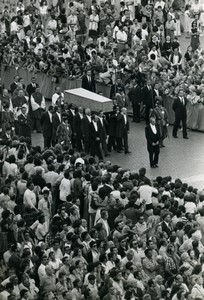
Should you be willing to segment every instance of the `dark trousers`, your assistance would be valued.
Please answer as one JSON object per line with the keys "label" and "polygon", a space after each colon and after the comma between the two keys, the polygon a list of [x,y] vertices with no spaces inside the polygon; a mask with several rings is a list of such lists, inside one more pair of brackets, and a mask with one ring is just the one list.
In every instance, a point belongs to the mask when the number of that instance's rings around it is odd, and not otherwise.
{"label": "dark trousers", "polygon": [[95,143],[91,145],[91,156],[95,157],[95,155],[98,156],[99,160],[103,160],[103,158],[100,146],[100,141],[95,141]]}
{"label": "dark trousers", "polygon": [[133,111],[133,121],[136,122],[140,122],[140,104],[136,103],[132,105]]}
{"label": "dark trousers", "polygon": [[89,137],[85,137],[84,140],[84,149],[86,153],[89,153],[90,151],[90,138]]}
{"label": "dark trousers", "polygon": [[173,129],[172,135],[175,136],[177,135],[177,132],[179,128],[180,122],[182,122],[183,132],[183,137],[186,137],[187,135],[186,119],[186,116],[182,117],[176,117],[175,120],[174,124]]}
{"label": "dark trousers", "polygon": [[73,133],[71,136],[71,142],[72,148],[75,148],[76,144],[75,139],[75,135]]}
{"label": "dark trousers", "polygon": [[103,151],[104,151],[104,154],[107,155],[108,153],[107,145],[106,142],[106,138],[103,138],[101,142]]}
{"label": "dark trousers", "polygon": [[122,139],[124,147],[124,151],[127,152],[129,151],[128,146],[128,134],[129,133],[125,132]]}
{"label": "dark trousers", "polygon": [[122,137],[118,137],[116,138],[117,142],[117,151],[121,151],[123,147],[122,146]]}
{"label": "dark trousers", "polygon": [[82,140],[80,136],[76,136],[76,149],[79,151],[83,150],[82,149]]}
{"label": "dark trousers", "polygon": [[150,164],[151,167],[158,164],[160,150],[159,145],[155,145],[157,146],[152,146],[152,148],[150,149],[148,149],[149,154],[149,158]]}
{"label": "dark trousers", "polygon": [[41,132],[41,124],[40,119],[34,118],[32,120],[32,130],[36,130],[37,132]]}
{"label": "dark trousers", "polygon": [[44,148],[50,148],[51,144],[52,137],[50,136],[43,135],[44,139]]}
{"label": "dark trousers", "polygon": [[115,150],[116,150],[116,138],[113,136],[109,136],[108,139],[108,143],[107,147],[109,152],[111,152],[112,148]]}
{"label": "dark trousers", "polygon": [[149,125],[150,121],[149,122],[150,110],[153,109],[149,106],[146,106],[145,115],[145,120],[147,125]]}

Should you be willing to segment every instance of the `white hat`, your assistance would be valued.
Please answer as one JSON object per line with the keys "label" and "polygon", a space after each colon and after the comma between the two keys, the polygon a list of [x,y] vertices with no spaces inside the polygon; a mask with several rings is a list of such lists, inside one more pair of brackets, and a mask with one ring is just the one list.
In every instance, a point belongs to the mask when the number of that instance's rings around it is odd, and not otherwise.
{"label": "white hat", "polygon": [[42,193],[45,193],[43,192],[48,191],[49,192],[50,191],[48,187],[46,186],[42,189]]}
{"label": "white hat", "polygon": [[84,160],[80,157],[76,159],[75,164],[76,165],[78,163],[80,163],[84,165],[85,164]]}

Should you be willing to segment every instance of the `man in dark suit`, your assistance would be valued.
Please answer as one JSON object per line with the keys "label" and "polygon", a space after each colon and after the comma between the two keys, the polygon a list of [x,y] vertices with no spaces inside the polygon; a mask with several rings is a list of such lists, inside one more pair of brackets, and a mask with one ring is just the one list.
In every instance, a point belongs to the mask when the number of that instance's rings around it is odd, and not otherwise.
{"label": "man in dark suit", "polygon": [[27,91],[29,97],[29,99],[31,95],[35,92],[36,86],[36,78],[34,77],[31,78],[31,83],[27,85],[26,91]]}
{"label": "man in dark suit", "polygon": [[121,153],[122,149],[122,145],[124,145],[124,150],[125,154],[132,153],[129,151],[128,142],[129,125],[129,121],[127,115],[127,109],[123,107],[121,110],[121,114],[120,112],[117,116],[116,132],[117,142],[117,152],[120,153]]}
{"label": "man in dark suit", "polygon": [[57,142],[57,138],[56,134],[58,126],[60,125],[62,120],[61,115],[61,108],[59,105],[56,109],[56,111],[57,112],[53,113],[52,120],[52,125],[53,123],[52,130],[52,143],[54,146]]}
{"label": "man in dark suit", "polygon": [[156,83],[155,82],[153,90],[153,94],[154,106],[156,101],[155,102],[155,98],[159,96],[162,97],[163,96],[162,92],[159,87],[159,85],[160,84]]}
{"label": "man in dark suit", "polygon": [[41,116],[41,121],[42,131],[44,139],[44,148],[49,148],[51,145],[53,129],[53,119],[52,121],[53,113],[53,106],[49,106],[48,111],[43,113],[42,118]]}
{"label": "man in dark suit", "polygon": [[78,111],[75,115],[73,119],[73,132],[75,137],[76,147],[77,151],[81,151],[82,149],[82,136],[81,125],[83,117],[84,117],[83,112],[83,107],[78,107]]}
{"label": "man in dark suit", "polygon": [[183,137],[184,139],[188,139],[187,132],[187,127],[186,123],[187,117],[187,113],[186,108],[187,100],[184,96],[184,91],[181,89],[179,92],[178,98],[176,98],[173,104],[172,109],[174,110],[175,114],[175,120],[172,134],[174,138],[178,138],[177,133],[180,123],[181,122],[182,122],[183,132]]}
{"label": "man in dark suit", "polygon": [[108,123],[103,112],[104,111],[100,111],[99,114],[98,127],[99,125],[101,136],[100,136],[103,152],[104,150],[105,157],[109,155],[108,152],[106,140],[107,138],[107,133]]}
{"label": "man in dark suit", "polygon": [[143,97],[143,102],[146,107],[145,116],[146,114],[145,120],[146,118],[146,123],[148,126],[149,122],[149,118],[150,110],[155,107],[154,106],[153,91],[151,84],[151,81],[149,80],[147,80],[147,85],[144,87],[142,93],[143,91],[142,99]]}
{"label": "man in dark suit", "polygon": [[17,75],[15,76],[14,77],[14,82],[10,85],[10,89],[11,95],[12,95],[14,91],[17,87],[18,86],[19,76]]}
{"label": "man in dark suit", "polygon": [[75,111],[75,106],[72,104],[74,103],[70,103],[68,106],[68,112],[67,110],[68,117],[68,121],[70,125],[72,131],[71,140],[72,147],[75,148],[75,138],[73,124],[73,120],[76,112]]}
{"label": "man in dark suit", "polygon": [[168,236],[170,236],[172,232],[171,217],[170,213],[166,213],[163,219],[163,222],[161,223],[162,229],[162,231],[167,233]]}
{"label": "man in dark suit", "polygon": [[31,138],[31,125],[32,125],[30,117],[28,115],[28,106],[25,104],[23,104],[21,109],[21,113],[18,117],[18,133],[19,137],[23,136],[23,137],[27,138],[25,137]]}
{"label": "man in dark suit", "polygon": [[134,79],[133,83],[133,87],[130,90],[128,94],[129,99],[132,104],[133,112],[133,122],[139,123],[140,121],[140,107],[142,100],[142,94],[141,89],[136,80]]}
{"label": "man in dark suit", "polygon": [[113,109],[113,111],[109,114],[108,119],[108,145],[107,147],[109,152],[111,152],[112,148],[115,150],[116,150],[116,131],[117,117],[117,113],[119,113],[119,107],[114,106]]}
{"label": "man in dark suit", "polygon": [[96,92],[96,87],[94,78],[92,74],[91,70],[88,70],[86,74],[86,76],[85,74],[82,78],[82,88],[83,88],[92,92]]}
{"label": "man in dark suit", "polygon": [[89,153],[90,151],[90,123],[92,122],[91,115],[91,111],[88,107],[85,111],[85,115],[81,122],[81,130],[84,143],[84,149],[86,153]]}
{"label": "man in dark suit", "polygon": [[159,132],[156,126],[156,120],[154,116],[150,117],[150,123],[145,129],[145,134],[147,142],[147,149],[149,153],[150,166],[151,168],[155,168],[158,167],[159,154],[160,152],[159,143],[160,139]]}
{"label": "man in dark suit", "polygon": [[99,118],[96,114],[92,116],[92,121],[89,125],[90,135],[90,144],[91,156],[95,157],[95,155],[98,156],[99,160],[103,160],[103,158],[100,147],[101,141],[101,140],[100,136],[102,135],[101,128],[99,125]]}

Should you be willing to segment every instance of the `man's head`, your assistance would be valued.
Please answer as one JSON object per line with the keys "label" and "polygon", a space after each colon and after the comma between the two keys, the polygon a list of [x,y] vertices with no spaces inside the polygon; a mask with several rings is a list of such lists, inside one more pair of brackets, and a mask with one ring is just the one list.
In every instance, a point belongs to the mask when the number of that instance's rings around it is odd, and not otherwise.
{"label": "man's head", "polygon": [[18,96],[21,97],[23,97],[24,96],[24,92],[21,88],[18,92]]}
{"label": "man's head", "polygon": [[153,117],[150,117],[150,124],[155,125],[156,124],[156,120],[155,117],[151,116]]}

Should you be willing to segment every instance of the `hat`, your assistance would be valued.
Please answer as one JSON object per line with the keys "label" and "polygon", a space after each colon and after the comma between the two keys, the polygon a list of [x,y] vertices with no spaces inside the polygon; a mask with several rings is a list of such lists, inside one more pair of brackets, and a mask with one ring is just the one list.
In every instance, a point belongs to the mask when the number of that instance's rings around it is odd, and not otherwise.
{"label": "hat", "polygon": [[76,165],[78,163],[80,163],[84,165],[85,164],[84,160],[80,157],[76,159],[75,164]]}
{"label": "hat", "polygon": [[50,191],[48,187],[46,186],[42,189],[42,193],[48,193],[48,195]]}

